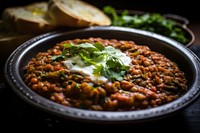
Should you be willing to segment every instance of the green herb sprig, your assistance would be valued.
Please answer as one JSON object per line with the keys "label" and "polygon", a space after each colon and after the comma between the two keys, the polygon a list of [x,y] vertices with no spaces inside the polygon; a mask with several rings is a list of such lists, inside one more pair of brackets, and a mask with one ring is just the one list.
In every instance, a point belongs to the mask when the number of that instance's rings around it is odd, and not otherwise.
{"label": "green herb sprig", "polygon": [[112,25],[115,26],[127,27],[139,29],[148,31],[160,34],[173,39],[183,44],[187,44],[189,42],[189,38],[187,36],[187,32],[185,32],[178,26],[176,21],[163,17],[161,14],[157,13],[146,13],[142,15],[130,15],[128,11],[129,10],[125,10],[120,14],[118,14],[114,7],[109,6],[105,6],[103,9],[103,10],[112,20]]}
{"label": "green herb sprig", "polygon": [[[111,81],[117,80],[121,81],[124,77],[125,73],[129,70],[129,66],[126,66],[121,59],[116,56],[117,52],[116,49],[111,46],[104,47],[102,44],[98,43],[90,44],[92,43],[83,43],[76,45],[70,43],[68,44],[64,44],[64,47],[62,51],[62,53],[63,54],[54,56],[50,59],[55,60],[64,60],[68,58],[76,56],[80,56],[83,62],[87,65],[92,65],[95,67],[93,73],[93,74],[97,75],[101,75],[106,77],[107,78]],[[101,63],[105,62],[104,65]]]}

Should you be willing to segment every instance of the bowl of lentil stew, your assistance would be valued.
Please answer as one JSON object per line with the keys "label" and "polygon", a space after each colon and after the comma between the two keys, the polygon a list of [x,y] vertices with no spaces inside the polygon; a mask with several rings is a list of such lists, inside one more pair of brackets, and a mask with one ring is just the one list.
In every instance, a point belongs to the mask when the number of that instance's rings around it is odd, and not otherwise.
{"label": "bowl of lentil stew", "polygon": [[[199,79],[200,73],[198,69],[200,65],[198,57],[187,48],[175,41],[160,35],[135,29],[116,27],[93,27],[71,31],[61,30],[40,35],[26,42],[20,46],[11,54],[6,63],[4,73],[9,86],[23,99],[30,104],[49,113],[69,119],[81,121],[104,123],[139,122],[147,121],[168,116],[178,111],[192,103],[199,96],[200,90],[200,81]],[[85,43],[93,44],[98,49],[106,49],[112,53],[115,48],[124,51],[118,55],[124,58],[120,58],[116,64],[120,64],[120,60],[127,60],[126,55],[130,56],[132,65],[128,65],[124,62],[121,64],[123,68],[119,73],[126,74],[125,78],[121,75],[113,76],[118,69],[110,65],[109,75],[103,75],[105,79],[99,78],[93,81],[83,70],[71,72],[69,63],[65,62],[63,55],[71,55],[65,51],[70,48],[76,51],[78,46],[86,47]],[[113,55],[111,61],[116,61],[117,55]],[[77,53],[84,53],[81,50]],[[61,59],[63,63],[58,63]],[[70,62],[73,64],[79,62]],[[109,79],[110,76],[115,78]],[[169,71],[173,68],[173,72]],[[40,75],[39,79],[36,75]],[[105,71],[108,69],[101,69]],[[74,61],[79,60],[76,58]],[[94,54],[94,51],[90,54]],[[155,68],[159,64],[161,65]]]}

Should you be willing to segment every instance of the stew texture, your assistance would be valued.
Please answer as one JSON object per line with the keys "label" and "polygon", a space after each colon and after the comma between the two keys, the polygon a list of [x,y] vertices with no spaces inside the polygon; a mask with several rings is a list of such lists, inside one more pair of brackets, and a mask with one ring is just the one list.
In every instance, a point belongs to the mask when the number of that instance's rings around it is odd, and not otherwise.
{"label": "stew texture", "polygon": [[44,52],[40,52],[34,57],[30,61],[24,68],[24,82],[34,91],[40,95],[61,105],[90,110],[111,111],[121,111],[138,110],[156,107],[170,102],[180,97],[187,89],[187,81],[184,74],[175,63],[167,58],[163,55],[157,52],[151,51],[149,47],[142,45],[138,45],[131,41],[111,39],[92,38],[82,39],[67,40],[60,42],[53,47]]}

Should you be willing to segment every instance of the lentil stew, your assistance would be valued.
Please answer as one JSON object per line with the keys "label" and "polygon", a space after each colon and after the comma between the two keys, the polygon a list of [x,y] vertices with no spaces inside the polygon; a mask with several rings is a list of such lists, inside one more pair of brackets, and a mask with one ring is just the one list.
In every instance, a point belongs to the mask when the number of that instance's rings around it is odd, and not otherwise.
{"label": "lentil stew", "polygon": [[[31,60],[24,68],[24,82],[34,91],[40,95],[50,100],[63,105],[90,110],[111,111],[121,111],[138,110],[156,107],[170,102],[178,98],[186,92],[187,88],[187,81],[184,74],[175,63],[171,61],[163,55],[157,52],[152,51],[149,47],[142,45],[138,45],[132,41],[119,40],[113,39],[91,38],[84,39],[80,39],[66,40],[56,44],[54,47],[44,52],[40,52],[34,57]],[[72,60],[72,54],[70,50],[78,47],[83,44],[91,44],[96,46],[101,50],[99,47],[103,46],[105,50],[110,45],[113,49],[120,50],[124,58],[117,58],[116,55],[112,56],[112,60],[101,62],[96,66],[102,66],[97,75],[102,77],[105,79],[99,78],[93,80],[92,75],[96,76],[95,72],[99,67],[94,68],[91,74],[85,73],[86,69],[77,71],[69,67],[75,65],[72,61],[70,66],[67,62]],[[92,64],[91,60],[88,61],[88,58],[83,58],[86,56],[81,56],[82,63],[88,64],[86,63]],[[130,61],[128,65],[121,60],[130,58]],[[82,52],[78,51],[76,55],[81,55]],[[114,75],[118,75],[113,78],[108,77]],[[94,51],[89,54],[94,56]],[[110,67],[109,71],[103,67],[107,68]],[[113,67],[113,63],[118,65]],[[67,44],[69,46],[70,43],[70,47],[66,47]],[[111,64],[106,66],[104,64]],[[73,60],[78,60],[77,58]]]}

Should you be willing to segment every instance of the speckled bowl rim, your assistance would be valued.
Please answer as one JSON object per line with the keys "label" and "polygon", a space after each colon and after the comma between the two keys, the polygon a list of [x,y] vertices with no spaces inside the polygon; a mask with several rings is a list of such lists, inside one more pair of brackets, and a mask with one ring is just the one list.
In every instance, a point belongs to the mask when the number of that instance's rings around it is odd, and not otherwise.
{"label": "speckled bowl rim", "polygon": [[[34,106],[47,112],[60,117],[75,120],[87,122],[108,123],[136,122],[142,122],[152,120],[163,117],[167,116],[187,106],[195,100],[200,94],[200,73],[198,70],[200,67],[199,59],[193,52],[181,45],[175,41],[160,35],[148,32],[135,29],[126,28],[118,27],[110,26],[112,27],[96,26],[82,29],[78,29],[73,31],[57,31],[44,34],[38,36],[26,42],[18,47],[8,58],[4,68],[4,73],[6,80],[8,84],[17,94],[20,97],[25,101]],[[136,111],[125,111],[121,112],[103,111],[93,111],[68,107],[61,105],[46,99],[40,96],[27,87],[20,76],[18,66],[20,58],[23,56],[23,52],[28,48],[32,47],[31,43],[32,44],[43,40],[51,37],[59,33],[63,32],[69,34],[77,32],[82,32],[82,31],[86,32],[93,30],[110,30],[127,32],[131,32],[147,36],[167,42],[182,51],[193,63],[197,77],[188,92],[178,99],[170,103],[154,108]]]}

